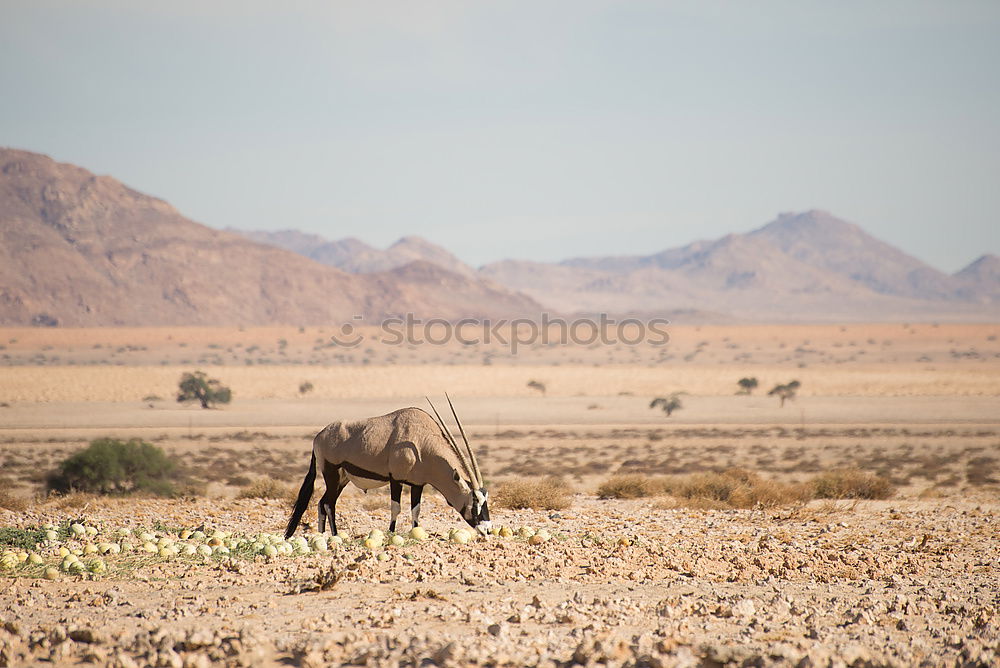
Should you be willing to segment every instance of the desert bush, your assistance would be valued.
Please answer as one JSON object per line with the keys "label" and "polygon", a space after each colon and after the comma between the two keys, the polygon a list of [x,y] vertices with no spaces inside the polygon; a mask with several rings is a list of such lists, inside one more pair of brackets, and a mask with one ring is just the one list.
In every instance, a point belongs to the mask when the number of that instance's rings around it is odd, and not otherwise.
{"label": "desert bush", "polygon": [[737,383],[740,389],[739,388],[738,394],[743,394],[750,395],[754,389],[758,387],[759,383],[756,377],[745,377],[740,379]]}
{"label": "desert bush", "polygon": [[855,469],[837,469],[815,476],[809,483],[816,498],[829,499],[886,499],[893,495],[895,491],[890,481],[880,476]]}
{"label": "desert bush", "polygon": [[314,386],[310,381],[305,381],[299,384],[298,391],[301,394],[305,394],[310,392],[314,390]]}
{"label": "desert bush", "polygon": [[812,488],[805,485],[786,484],[763,479],[758,475],[744,469],[732,469],[719,473],[704,473],[675,477],[652,477],[640,475],[621,475],[612,477],[598,488],[598,496],[603,499],[614,498],[625,499],[655,496],[670,496],[674,499],[668,503],[661,503],[661,507],[684,507],[702,509],[717,509],[769,507],[806,502],[812,497]]}
{"label": "desert bush", "polygon": [[768,396],[778,396],[780,401],[780,406],[783,407],[786,401],[795,399],[798,390],[801,386],[801,383],[797,380],[793,380],[786,384],[777,384],[768,392]]}
{"label": "desert bush", "polygon": [[517,509],[528,509],[559,510],[567,508],[571,502],[570,490],[567,484],[560,478],[548,478],[540,480],[527,480],[523,479],[503,482],[498,485],[493,493],[494,502],[498,508]]}
{"label": "desert bush", "polygon": [[632,499],[652,496],[663,489],[656,486],[656,481],[652,478],[638,474],[614,475],[597,488],[597,496],[602,499]]}
{"label": "desert bush", "polygon": [[50,490],[62,493],[81,492],[104,494],[120,494],[140,492],[163,496],[171,496],[176,493],[172,480],[175,468],[162,449],[138,439],[132,439],[127,442],[108,438],[92,440],[89,446],[65,459],[47,479],[47,486]]}
{"label": "desert bush", "polygon": [[972,458],[968,461],[966,471],[966,478],[969,483],[973,485],[981,485],[996,484],[1000,483],[997,477],[997,459],[989,456],[982,456]]}
{"label": "desert bush", "polygon": [[184,373],[179,383],[179,391],[177,397],[177,402],[196,401],[201,403],[202,408],[209,408],[215,404],[225,404],[230,402],[232,397],[231,389],[222,385],[219,380],[208,378],[204,372],[197,371],[193,373]]}
{"label": "desert bush", "polygon": [[101,507],[102,501],[111,497],[94,494],[81,492],[71,492],[64,495],[57,494],[45,499],[44,505],[62,511],[76,511],[88,508],[92,508]]}
{"label": "desert bush", "polygon": [[680,392],[676,392],[664,397],[657,397],[652,400],[649,407],[652,408],[660,407],[669,418],[674,411],[681,409],[683,406],[680,396],[684,393]]}
{"label": "desert bush", "polygon": [[761,478],[760,476],[744,469],[731,469],[720,473],[704,473],[671,480],[666,487],[666,493],[679,499],[701,506],[717,504],[724,508],[738,508],[771,507],[808,501],[811,497],[811,488],[799,485],[785,484]]}
{"label": "desert bush", "polygon": [[543,382],[532,379],[533,380],[529,380],[526,386],[531,389],[538,391],[544,396],[546,393],[546,386]]}
{"label": "desert bush", "polygon": [[29,504],[27,499],[21,496],[15,494],[7,490],[0,490],[0,507],[14,512],[23,512],[28,508]]}
{"label": "desert bush", "polygon": [[271,478],[259,478],[245,487],[237,494],[237,498],[244,499],[284,499],[293,497],[293,490],[287,485]]}

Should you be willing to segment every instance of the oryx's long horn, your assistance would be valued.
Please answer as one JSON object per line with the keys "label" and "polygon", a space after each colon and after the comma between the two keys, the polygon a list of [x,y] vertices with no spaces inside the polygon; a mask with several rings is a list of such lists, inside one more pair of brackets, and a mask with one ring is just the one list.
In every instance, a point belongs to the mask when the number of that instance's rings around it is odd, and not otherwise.
{"label": "oryx's long horn", "polygon": [[461,458],[462,455],[453,436],[433,404],[428,397],[425,397],[433,412],[436,422],[445,438],[452,447]]}
{"label": "oryx's long horn", "polygon": [[476,458],[467,438],[466,434],[451,400],[447,393],[445,393],[448,402],[461,434],[474,469],[476,485],[481,488],[484,486],[482,478]]}
{"label": "oryx's long horn", "polygon": [[[471,480],[475,477],[473,469],[470,465],[444,421],[429,398],[425,397],[433,412],[442,434],[446,439],[458,458],[461,465]],[[474,480],[474,484],[481,486]]]}

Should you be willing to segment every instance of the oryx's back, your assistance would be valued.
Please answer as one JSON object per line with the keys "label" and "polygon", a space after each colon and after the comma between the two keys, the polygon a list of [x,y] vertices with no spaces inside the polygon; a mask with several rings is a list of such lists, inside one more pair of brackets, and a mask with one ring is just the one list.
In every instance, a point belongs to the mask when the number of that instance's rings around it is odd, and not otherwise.
{"label": "oryx's back", "polygon": [[398,410],[388,414],[356,421],[332,423],[319,432],[314,440],[314,451],[318,457],[337,465],[344,463],[368,471],[387,472],[394,478],[417,484],[429,481],[415,478],[424,478],[419,472],[423,460],[444,458],[448,460],[452,459],[449,447],[433,418],[423,410],[411,407]]}

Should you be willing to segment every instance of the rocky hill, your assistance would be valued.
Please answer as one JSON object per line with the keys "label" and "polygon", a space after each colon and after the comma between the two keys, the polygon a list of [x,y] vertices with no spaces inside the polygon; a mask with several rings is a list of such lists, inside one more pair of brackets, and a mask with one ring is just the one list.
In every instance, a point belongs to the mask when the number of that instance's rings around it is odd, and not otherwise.
{"label": "rocky hill", "polygon": [[682,308],[708,309],[743,319],[787,321],[803,320],[1000,319],[1000,264],[995,256],[985,256],[954,276],[939,271],[864,232],[858,227],[819,210],[782,215],[772,222],[747,234],[732,234],[716,240],[701,241],[650,255],[576,258],[557,263],[524,262],[507,260],[487,265],[479,272],[512,289],[522,290],[549,307],[585,311],[622,310],[652,312]]}
{"label": "rocky hill", "polygon": [[420,266],[360,275],[345,272],[272,246],[256,243],[236,234],[215,230],[187,219],[164,201],[135,191],[112,178],[26,151],[0,148],[0,324],[88,326],[123,325],[292,324],[327,324],[345,321],[360,313],[369,322],[391,314],[414,312],[430,318],[535,314],[541,307],[531,299],[476,277]]}

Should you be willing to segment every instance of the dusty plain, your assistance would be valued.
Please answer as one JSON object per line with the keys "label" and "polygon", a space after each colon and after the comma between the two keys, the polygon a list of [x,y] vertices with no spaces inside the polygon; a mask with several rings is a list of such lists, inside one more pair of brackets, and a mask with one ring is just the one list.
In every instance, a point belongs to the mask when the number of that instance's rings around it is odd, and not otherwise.
{"label": "dusty plain", "polygon": [[[356,348],[334,343],[335,328],[0,329],[0,487],[15,508],[0,508],[0,530],[79,521],[100,529],[97,540],[125,542],[116,532],[125,527],[181,542],[181,529],[231,532],[235,538],[283,531],[288,500],[238,498],[242,488],[264,476],[296,488],[307,469],[311,436],[329,421],[364,417],[452,393],[491,485],[560,476],[573,493],[568,509],[492,509],[496,524],[547,529],[553,538],[534,546],[518,536],[452,544],[446,534],[462,522],[437,494],[427,494],[421,521],[432,534],[428,541],[366,549],[359,539],[388,524],[388,493],[348,490],[337,509],[345,545],[307,554],[266,557],[235,549],[230,557],[170,557],[126,551],[107,557],[108,572],[41,578],[41,566],[0,573],[0,665],[192,665],[573,665],[1000,665],[1000,326],[916,323],[836,326],[671,326],[667,346],[589,343],[508,343],[390,345],[371,327]],[[781,483],[800,483],[831,469],[854,468],[889,479],[896,491],[888,500],[818,500],[766,507],[706,509],[669,496],[600,500],[594,491],[611,475],[687,476],[735,467]],[[43,495],[45,477],[63,458],[99,437],[142,438],[165,449],[191,482],[188,495],[175,499]],[[232,404],[207,411],[173,401],[180,374],[199,368],[233,388]],[[677,391],[684,405],[670,417],[649,408],[650,399]],[[766,390],[796,378],[803,385],[783,408]],[[747,376],[761,381],[752,396],[735,395],[737,379]],[[47,562],[58,564],[53,543],[37,548]],[[87,541],[60,538],[59,544],[83,548]],[[313,509],[303,535],[316,531]]]}

